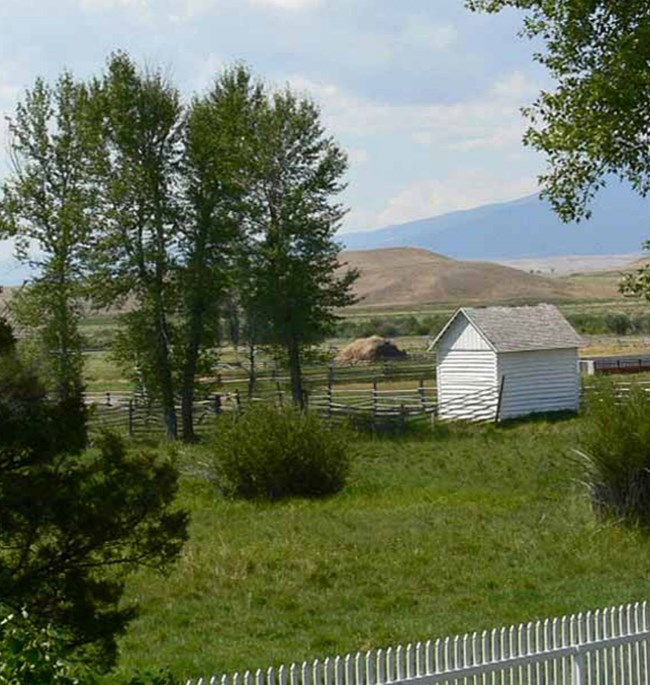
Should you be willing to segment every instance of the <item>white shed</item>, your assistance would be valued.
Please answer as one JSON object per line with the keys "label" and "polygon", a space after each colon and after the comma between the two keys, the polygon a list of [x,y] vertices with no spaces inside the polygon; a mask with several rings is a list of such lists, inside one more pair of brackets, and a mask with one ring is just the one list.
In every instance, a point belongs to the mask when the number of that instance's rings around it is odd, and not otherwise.
{"label": "white shed", "polygon": [[507,419],[538,412],[569,410],[577,411],[579,407],[580,381],[578,365],[578,349],[584,342],[554,305],[541,304],[536,306],[508,307],[461,308],[452,317],[431,345],[437,352],[437,376],[438,414],[443,419]]}

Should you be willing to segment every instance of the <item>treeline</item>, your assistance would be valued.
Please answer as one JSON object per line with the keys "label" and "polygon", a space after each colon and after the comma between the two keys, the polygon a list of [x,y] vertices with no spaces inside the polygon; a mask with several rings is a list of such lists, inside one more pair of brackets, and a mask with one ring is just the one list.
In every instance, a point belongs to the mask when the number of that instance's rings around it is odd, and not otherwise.
{"label": "treeline", "polygon": [[[377,316],[366,319],[342,319],[336,325],[336,336],[343,338],[354,338],[378,335],[386,337],[409,336],[428,336],[432,338],[437,336],[449,319],[452,314],[432,314],[434,315],[418,316],[413,315],[403,316],[397,315]],[[650,335],[650,313],[615,311],[605,311],[603,312],[575,313],[565,314],[566,318],[579,333],[591,335]]]}
{"label": "treeline", "polygon": [[337,322],[335,330],[336,337],[345,338],[353,338],[368,337],[372,335],[379,335],[384,337],[411,336],[425,336],[434,337],[439,333],[450,318],[451,314],[434,314],[419,317],[412,315],[402,316],[398,315],[390,316],[377,316],[366,319],[342,319]]}
{"label": "treeline", "polygon": [[247,345],[253,385],[256,347],[262,341],[287,363],[294,402],[303,405],[302,360],[309,348],[332,332],[336,310],[354,301],[349,289],[356,273],[337,273],[339,245],[333,240],[345,210],[332,199],[342,190],[347,161],[342,149],[324,132],[316,104],[287,90],[271,90],[239,65],[219,73],[209,91],[186,102],[159,70],[140,70],[126,53],[112,54],[102,75],[82,82],[66,71],[52,86],[39,79],[19,104],[9,126],[13,170],[0,193],[0,238],[15,237],[19,258],[39,267],[39,275],[11,301],[12,317],[22,325],[36,329],[55,394],[63,400],[80,394],[82,387],[81,302],[100,308],[129,304],[129,312],[119,316],[120,327],[113,344],[114,356],[144,393],[161,403],[168,437],[178,436],[177,403],[179,399],[183,439],[194,439],[193,403],[200,387],[198,381],[214,368],[218,328],[225,319],[237,327],[229,333]]}
{"label": "treeline", "polygon": [[650,335],[650,313],[633,313],[622,311],[610,311],[599,313],[577,313],[565,315],[567,319],[579,333],[594,335]]}

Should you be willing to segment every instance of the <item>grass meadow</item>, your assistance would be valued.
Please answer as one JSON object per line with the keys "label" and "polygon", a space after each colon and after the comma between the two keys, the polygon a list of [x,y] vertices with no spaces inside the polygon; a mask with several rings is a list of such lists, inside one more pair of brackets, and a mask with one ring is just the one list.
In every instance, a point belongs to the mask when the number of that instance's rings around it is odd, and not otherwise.
{"label": "grass meadow", "polygon": [[650,572],[650,546],[641,533],[596,520],[580,480],[580,471],[571,451],[579,442],[583,418],[555,421],[533,420],[505,426],[422,426],[398,437],[352,436],[354,459],[348,486],[338,495],[324,500],[292,500],[271,504],[226,500],[211,477],[209,440],[198,446],[174,448],[182,476],[179,504],[192,513],[191,538],[177,564],[166,577],[142,571],[128,583],[127,600],[138,600],[142,612],[122,640],[120,668],[106,682],[116,682],[137,669],[170,668],[176,675],[189,678],[268,666],[452,634],[647,598]]}

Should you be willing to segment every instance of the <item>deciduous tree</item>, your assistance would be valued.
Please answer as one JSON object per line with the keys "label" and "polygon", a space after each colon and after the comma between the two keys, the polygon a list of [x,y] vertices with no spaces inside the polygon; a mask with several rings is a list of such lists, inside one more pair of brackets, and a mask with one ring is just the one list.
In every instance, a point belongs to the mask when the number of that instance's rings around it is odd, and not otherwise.
{"label": "deciduous tree", "polygon": [[[555,90],[542,92],[536,102],[526,110],[532,124],[525,136],[525,143],[547,154],[548,170],[541,177],[543,192],[564,220],[577,220],[590,215],[589,202],[612,175],[626,181],[643,197],[650,191],[650,5],[646,0],[468,0],[469,8],[495,12],[509,6],[526,11],[524,33],[542,40],[544,48],[537,55],[537,60],[547,67],[556,81]],[[645,267],[625,277],[620,285],[624,292],[650,299],[650,268]]]}
{"label": "deciduous tree", "polygon": [[103,141],[100,169],[98,211],[92,244],[92,257],[87,264],[94,284],[92,292],[95,303],[110,305],[130,298],[137,309],[147,315],[126,319],[127,326],[144,326],[146,331],[133,331],[128,335],[134,340],[147,340],[149,345],[134,352],[150,359],[149,367],[156,370],[156,385],[162,405],[167,434],[171,438],[177,437],[177,418],[175,406],[176,385],[174,379],[173,351],[177,334],[174,327],[173,318],[178,309],[178,283],[177,260],[180,233],[179,178],[184,120],[184,111],[179,92],[158,72],[141,72],[127,54],[117,53],[110,57],[105,75],[93,87],[93,105],[101,122]]}
{"label": "deciduous tree", "polygon": [[357,274],[352,269],[342,274],[338,271],[340,247],[334,238],[345,211],[333,198],[344,188],[343,175],[347,167],[346,156],[333,139],[325,134],[316,104],[285,90],[268,96],[256,130],[256,166],[255,207],[253,214],[255,237],[251,247],[249,266],[251,277],[249,293],[250,310],[261,314],[267,322],[271,342],[284,351],[289,368],[293,401],[302,407],[305,401],[302,380],[302,359],[305,348],[323,340],[336,319],[335,309],[351,304],[354,300],[350,288]]}
{"label": "deciduous tree", "polygon": [[186,130],[183,175],[186,191],[186,215],[181,231],[180,252],[183,264],[181,272],[182,290],[183,351],[181,379],[181,402],[183,439],[194,440],[193,409],[197,375],[207,351],[214,347],[219,314],[226,303],[228,294],[242,275],[237,269],[241,263],[240,254],[249,232],[248,197],[251,188],[255,114],[261,105],[262,89],[260,84],[256,84],[245,67],[237,66],[222,73],[206,96],[194,100],[190,108]]}
{"label": "deciduous tree", "polygon": [[650,62],[650,4],[645,0],[466,0],[469,8],[494,12],[510,6],[525,12],[524,34],[542,41],[542,47],[535,58],[548,69],[556,84],[555,89],[542,92],[535,103],[525,110],[532,124],[525,136],[525,143],[547,154],[548,169],[541,177],[543,192],[565,221],[589,216],[589,202],[611,174],[626,180],[643,196],[650,191]]}
{"label": "deciduous tree", "polygon": [[38,269],[38,274],[12,301],[12,310],[21,322],[38,330],[58,396],[64,401],[80,393],[82,360],[79,329],[81,285],[83,265],[81,253],[90,233],[95,192],[90,151],[94,143],[93,128],[88,105],[88,89],[65,71],[52,87],[39,78],[18,105],[9,125],[12,169],[0,196],[0,237],[15,237],[18,257]]}

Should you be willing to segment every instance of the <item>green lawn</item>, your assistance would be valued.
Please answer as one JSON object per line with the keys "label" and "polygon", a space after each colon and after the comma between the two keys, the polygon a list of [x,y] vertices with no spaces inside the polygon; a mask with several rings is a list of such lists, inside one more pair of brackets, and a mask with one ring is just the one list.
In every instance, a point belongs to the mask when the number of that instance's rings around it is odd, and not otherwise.
{"label": "green lawn", "polygon": [[338,496],[322,501],[293,500],[273,505],[226,501],[203,472],[211,451],[205,446],[179,449],[178,460],[184,474],[180,502],[192,512],[191,539],[175,569],[164,579],[145,571],[130,583],[127,597],[141,602],[142,613],[121,643],[122,656],[118,677],[143,668],[169,667],[180,676],[193,677],[261,667],[457,633],[647,598],[650,546],[640,534],[594,520],[570,451],[578,442],[579,419],[551,423],[536,421],[500,428],[489,426],[422,432],[399,438],[357,438],[353,472],[348,487]]}

